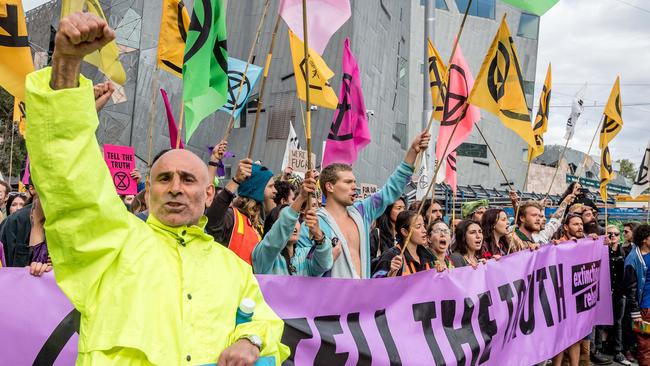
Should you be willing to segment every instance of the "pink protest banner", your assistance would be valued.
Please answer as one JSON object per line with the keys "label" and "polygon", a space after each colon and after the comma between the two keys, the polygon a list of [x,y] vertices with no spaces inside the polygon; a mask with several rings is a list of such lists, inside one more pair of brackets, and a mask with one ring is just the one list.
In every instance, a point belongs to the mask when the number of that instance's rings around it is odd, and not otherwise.
{"label": "pink protest banner", "polygon": [[[532,365],[552,357],[591,332],[593,325],[613,323],[607,246],[601,237],[597,242],[590,239],[546,246],[535,252],[526,251],[513,254],[474,269],[465,267],[441,273],[427,271],[404,277],[367,280],[351,280],[281,276],[257,276],[267,302],[285,322],[283,341],[292,351],[290,365],[465,365]],[[75,362],[79,316],[56,285],[51,272],[40,278],[30,277],[26,268],[0,268],[0,324],[0,365],[70,365]]]}
{"label": "pink protest banner", "polygon": [[135,163],[135,159],[134,148],[129,146],[121,146],[104,144],[104,158],[109,170],[118,194],[122,195],[137,194],[137,184],[134,178],[129,174],[136,168]]}

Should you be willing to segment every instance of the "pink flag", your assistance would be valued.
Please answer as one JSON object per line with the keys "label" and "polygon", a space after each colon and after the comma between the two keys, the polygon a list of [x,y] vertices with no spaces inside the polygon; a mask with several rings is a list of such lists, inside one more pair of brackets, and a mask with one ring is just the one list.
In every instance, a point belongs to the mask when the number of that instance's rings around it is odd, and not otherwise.
{"label": "pink flag", "polygon": [[325,167],[332,163],[341,163],[352,164],[357,160],[358,152],[370,143],[371,139],[361,85],[357,62],[350,49],[347,37],[344,43],[343,63],[342,70],[343,74],[338,106],[332,124],[328,137],[323,158],[322,167]]}
{"label": "pink flag", "polygon": [[[474,79],[461,51],[459,44],[450,65],[448,76],[448,91],[445,97],[443,112],[443,116],[439,132],[436,148],[436,156],[439,162],[448,155],[464,142],[470,134],[474,124],[480,119],[480,109],[467,103],[468,96],[473,87]],[[459,124],[448,146],[444,158],[443,154],[448,141],[456,124]]]}
{"label": "pink flag", "polygon": [[446,174],[445,173],[447,183],[451,188],[455,196],[457,191],[457,184],[456,151],[451,152],[453,153],[447,155]]}
{"label": "pink flag", "polygon": [[[170,145],[172,149],[176,148],[176,144],[178,136],[178,130],[173,114],[168,98],[166,91],[162,88],[160,89],[165,105],[166,109],[166,113],[168,121],[168,125],[170,140]],[[179,146],[180,149],[185,149],[181,138]]]}
{"label": "pink flag", "polygon": [[[309,47],[322,55],[327,44],[332,35],[351,17],[351,9],[349,0],[307,0],[307,14],[308,36]],[[303,17],[302,0],[282,0],[279,9],[279,14],[284,20],[293,33],[299,38],[304,41],[303,30]]]}

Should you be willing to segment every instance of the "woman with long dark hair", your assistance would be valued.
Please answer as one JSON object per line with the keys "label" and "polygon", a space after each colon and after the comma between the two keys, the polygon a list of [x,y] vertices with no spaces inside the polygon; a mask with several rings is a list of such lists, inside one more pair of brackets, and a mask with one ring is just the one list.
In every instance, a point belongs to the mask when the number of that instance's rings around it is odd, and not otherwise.
{"label": "woman with long dark hair", "polygon": [[428,235],[428,244],[430,250],[435,257],[436,258],[434,263],[437,270],[441,272],[445,270],[454,268],[451,258],[448,255],[448,250],[451,244],[451,231],[445,222],[441,220],[437,220],[429,226]]}
{"label": "woman with long dark hair", "polygon": [[[372,277],[391,277],[407,275],[433,268],[433,263],[436,259],[431,252],[427,249],[428,239],[423,217],[412,211],[404,211],[398,215],[395,226],[398,244],[383,253],[380,258],[375,271]],[[411,229],[413,230],[412,234],[408,243],[405,243]],[[403,255],[400,254],[404,245],[407,245]]]}
{"label": "woman with long dark hair", "polygon": [[454,253],[452,253],[450,257],[455,267],[471,266],[475,269],[479,263],[484,263],[485,259],[481,255],[483,244],[483,234],[481,226],[478,222],[471,220],[464,220],[456,227],[455,232],[456,248]]}
{"label": "woman with long dark hair", "polygon": [[484,240],[482,252],[482,257],[486,259],[492,258],[497,259],[502,256],[509,254],[510,250],[510,245],[508,241],[508,227],[509,223],[508,218],[504,210],[493,208],[494,209],[489,209],[482,215],[481,226]]}
{"label": "woman with long dark hair", "polygon": [[376,221],[376,227],[371,231],[370,240],[371,254],[372,258],[378,258],[382,253],[391,248],[397,243],[395,236],[396,236],[395,223],[399,214],[405,210],[406,204],[406,200],[402,197],[401,197],[386,208],[384,212]]}

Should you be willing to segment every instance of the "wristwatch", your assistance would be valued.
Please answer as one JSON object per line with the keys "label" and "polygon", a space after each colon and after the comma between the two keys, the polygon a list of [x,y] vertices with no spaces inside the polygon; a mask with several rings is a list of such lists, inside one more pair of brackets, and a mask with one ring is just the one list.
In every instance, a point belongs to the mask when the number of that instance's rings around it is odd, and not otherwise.
{"label": "wristwatch", "polygon": [[209,165],[214,167],[218,167],[219,166],[219,162],[217,161],[218,162],[213,161],[209,161],[208,164]]}
{"label": "wristwatch", "polygon": [[261,338],[259,336],[255,335],[246,335],[244,336],[243,336],[239,339],[243,339],[247,340],[255,346],[261,351],[263,343]]}

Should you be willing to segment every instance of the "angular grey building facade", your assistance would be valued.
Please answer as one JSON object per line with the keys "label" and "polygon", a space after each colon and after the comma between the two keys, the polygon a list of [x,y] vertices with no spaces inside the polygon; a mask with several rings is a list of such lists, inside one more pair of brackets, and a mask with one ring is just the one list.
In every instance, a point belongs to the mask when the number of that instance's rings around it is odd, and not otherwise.
{"label": "angular grey building facade", "polygon": [[[523,13],[518,9],[496,0],[473,0],[459,44],[474,77],[477,77],[485,56],[498,29],[504,14],[518,53],[527,101],[530,110],[533,106],[533,99],[538,47],[539,16]],[[508,179],[516,189],[522,189],[526,172],[527,160],[527,144],[512,131],[504,127],[497,117],[481,109],[481,119],[478,124],[499,161]],[[481,185],[487,188],[508,188],[506,181],[503,177],[480,134],[474,129],[466,142],[457,151],[457,176],[459,185]],[[418,68],[411,73],[410,98],[410,116],[412,124],[422,120],[422,69],[424,33],[424,0],[413,2],[411,21],[411,39],[415,46],[411,55],[411,69]],[[435,4],[434,19],[433,43],[446,63],[449,59],[454,40],[459,29],[468,0],[430,0]],[[439,123],[433,122],[433,136],[436,137]],[[535,115],[536,111],[531,111],[531,116]]]}
{"label": "angular grey building facade", "polygon": [[[424,0],[397,1],[389,0],[351,0],[352,16],[330,40],[322,58],[336,74],[329,82],[338,94],[340,86],[343,43],[347,36],[359,64],[366,107],[370,111],[368,120],[373,141],[361,152],[354,167],[359,182],[382,184],[403,157],[411,138],[422,129],[422,80],[424,40]],[[101,112],[98,139],[103,144],[134,145],[140,168],[144,169],[149,155],[148,132],[150,118],[154,120],[152,154],[170,146],[164,107],[158,91],[153,89],[156,84],[166,89],[176,118],[180,115],[182,80],[155,68],[162,1],[124,0],[102,1],[109,23],[117,29],[122,62],[128,75],[123,98],[117,98]],[[305,105],[298,100],[286,24],[281,22],[276,40],[253,157],[277,173],[280,168],[291,120],[304,147],[305,141],[302,114]],[[483,58],[505,12],[517,46],[531,107],[536,63],[538,17],[533,17],[534,37],[516,36],[526,15],[495,0],[475,0],[476,8],[470,12],[461,41],[461,46],[474,75],[478,73]],[[246,59],[253,41],[256,27],[262,14],[264,1],[227,1],[228,52],[231,57]],[[510,178],[519,186],[523,183],[525,143],[484,111],[480,125]],[[485,154],[485,145],[474,132],[459,154],[459,184],[481,184],[487,187],[500,187],[503,182],[491,157]],[[430,0],[436,2],[434,43],[444,58],[449,56],[453,40],[462,17],[459,7],[465,8],[466,0]],[[230,138],[229,148],[237,157],[227,160],[227,167],[246,155],[250,142],[259,86],[258,82]],[[223,136],[229,116],[223,112],[216,112],[202,122],[186,147],[208,160],[207,146],[214,145]],[[30,37],[35,49],[47,49],[49,44],[49,23],[57,24],[59,8],[54,0],[28,13]],[[312,112],[313,149],[320,163],[323,142],[327,136],[335,111],[320,107]],[[280,0],[272,0],[254,55],[254,63],[263,66]],[[84,65],[83,73],[98,83],[104,80],[103,75],[90,65]],[[155,96],[155,116],[150,114]],[[191,12],[193,0],[185,3]],[[434,140],[438,132],[434,124]]]}

